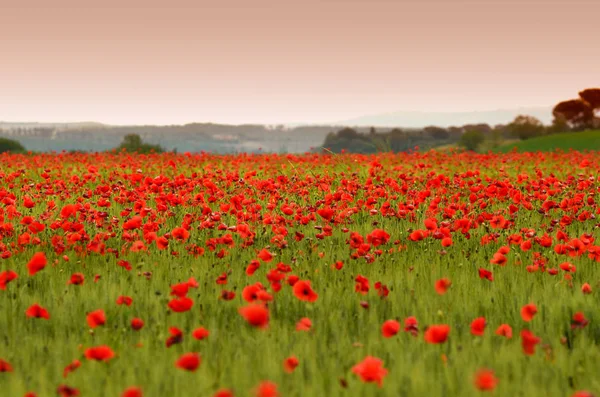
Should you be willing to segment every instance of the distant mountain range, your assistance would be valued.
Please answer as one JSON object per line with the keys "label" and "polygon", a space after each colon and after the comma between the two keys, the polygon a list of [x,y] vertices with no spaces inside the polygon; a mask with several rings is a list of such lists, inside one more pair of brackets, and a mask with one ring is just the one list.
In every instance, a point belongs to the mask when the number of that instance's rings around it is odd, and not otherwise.
{"label": "distant mountain range", "polygon": [[503,109],[487,111],[451,112],[434,112],[402,111],[362,116],[347,120],[340,121],[333,123],[337,125],[354,126],[365,126],[386,127],[395,126],[409,128],[420,128],[433,125],[441,127],[458,126],[469,124],[486,123],[492,126],[499,124],[506,124],[511,122],[516,116],[521,114],[536,117],[545,124],[550,124],[552,121],[552,107],[528,107],[509,109]]}

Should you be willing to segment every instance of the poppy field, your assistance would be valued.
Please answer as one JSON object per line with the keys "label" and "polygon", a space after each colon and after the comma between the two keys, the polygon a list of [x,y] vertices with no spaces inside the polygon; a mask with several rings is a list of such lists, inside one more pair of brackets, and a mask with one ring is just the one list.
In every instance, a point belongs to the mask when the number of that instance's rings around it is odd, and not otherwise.
{"label": "poppy field", "polygon": [[0,396],[70,396],[258,396],[531,396],[582,397],[600,394],[600,152],[576,152],[482,154],[434,151],[394,154],[362,155],[341,154],[265,155],[162,154],[134,155],[121,153],[0,155]]}

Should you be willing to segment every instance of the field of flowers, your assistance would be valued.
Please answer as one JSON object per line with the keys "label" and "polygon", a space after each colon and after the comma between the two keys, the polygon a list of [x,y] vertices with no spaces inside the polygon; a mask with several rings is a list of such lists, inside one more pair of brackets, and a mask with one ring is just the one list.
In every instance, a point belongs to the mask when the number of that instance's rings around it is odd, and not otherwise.
{"label": "field of flowers", "polygon": [[318,396],[590,396],[600,393],[600,220],[600,153],[503,154],[497,155],[428,152],[373,155],[174,155],[78,154],[0,155],[0,396],[179,396]]}

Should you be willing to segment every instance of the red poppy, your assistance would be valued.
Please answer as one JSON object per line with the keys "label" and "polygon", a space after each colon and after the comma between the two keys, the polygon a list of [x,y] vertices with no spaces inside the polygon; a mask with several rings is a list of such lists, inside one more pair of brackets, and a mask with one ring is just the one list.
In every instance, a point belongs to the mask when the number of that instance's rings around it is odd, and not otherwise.
{"label": "red poppy", "polygon": [[263,289],[264,291],[264,286],[259,282],[256,283],[251,285],[246,286],[242,291],[242,298],[246,301],[250,303],[251,303],[259,299],[259,291],[260,293]]}
{"label": "red poppy", "polygon": [[215,393],[213,397],[234,397],[234,393],[231,390],[227,389],[220,389]]}
{"label": "red poppy", "polygon": [[29,262],[28,262],[27,266],[29,273],[30,277],[34,275],[38,272],[44,269],[47,263],[47,259],[45,253],[43,252],[38,252],[33,255],[33,256]]}
{"label": "red poppy", "polygon": [[589,321],[587,320],[582,312],[578,312],[573,315],[571,326],[572,329],[579,328],[584,328],[586,327]]}
{"label": "red poppy", "polygon": [[88,326],[91,328],[96,328],[96,327],[104,325],[106,321],[106,317],[104,311],[101,309],[99,309],[89,313],[86,318],[87,320]]}
{"label": "red poppy", "polygon": [[382,335],[386,338],[389,338],[394,336],[398,333],[400,329],[400,325],[398,321],[392,320],[388,320],[383,323],[381,331]]}
{"label": "red poppy", "polygon": [[482,391],[490,391],[496,388],[498,380],[495,376],[494,372],[490,370],[483,369],[478,371],[475,375],[474,383],[476,388]]}
{"label": "red poppy", "polygon": [[311,286],[311,282],[309,281],[300,280],[294,284],[293,289],[294,294],[299,300],[311,302],[315,302],[318,298],[318,294],[312,290]]}
{"label": "red poppy", "polygon": [[522,307],[521,312],[521,316],[524,321],[529,322],[531,321],[536,314],[538,310],[535,304],[530,303]]}
{"label": "red poppy", "polygon": [[483,336],[484,334],[485,329],[486,325],[486,321],[484,317],[479,317],[472,321],[470,328],[471,328],[471,334],[477,336]]}
{"label": "red poppy", "polygon": [[13,370],[13,368],[10,363],[2,359],[0,359],[0,373],[7,372],[12,372]]}
{"label": "red poppy", "polygon": [[535,336],[533,333],[528,330],[521,330],[521,339],[523,351],[526,355],[531,355],[535,354],[535,349],[536,345],[540,343],[541,339]]}
{"label": "red poppy", "polygon": [[264,262],[269,262],[272,260],[273,256],[270,252],[265,249],[262,249],[258,254],[257,256]]}
{"label": "red poppy", "polygon": [[250,304],[246,306],[239,309],[240,314],[251,326],[264,329],[268,327],[269,319],[269,313],[268,309],[264,306],[260,304]]}
{"label": "red poppy", "polygon": [[192,307],[194,302],[193,301],[193,300],[187,297],[180,297],[169,301],[168,306],[171,310],[178,313],[185,312],[189,311]]}
{"label": "red poppy", "polygon": [[584,283],[581,288],[582,293],[585,294],[590,294],[592,293],[592,289],[589,283]]}
{"label": "red poppy", "polygon": [[305,317],[303,317],[297,322],[296,327],[296,331],[310,331],[310,330],[312,326],[312,322],[309,318]]}
{"label": "red poppy", "polygon": [[182,342],[183,340],[183,332],[179,329],[175,327],[170,327],[169,330],[170,336],[167,338],[166,343],[166,347],[168,348],[172,346],[174,344],[178,344]]}
{"label": "red poppy", "polygon": [[29,307],[25,312],[27,317],[34,318],[40,318],[44,319],[49,320],[50,318],[49,312],[47,310],[36,303]]}
{"label": "red poppy", "polygon": [[416,318],[412,316],[407,318],[404,321],[404,327],[405,325],[404,331],[407,332],[411,333],[411,335],[416,337],[418,334],[418,322]]}
{"label": "red poppy", "polygon": [[202,327],[198,327],[200,328],[195,329],[192,333],[193,338],[200,340],[206,339],[210,334],[210,332],[204,328]]}
{"label": "red poppy", "polygon": [[133,301],[133,300],[131,297],[127,296],[119,296],[116,301],[117,306],[118,305],[122,305],[131,306]]}
{"label": "red poppy", "polygon": [[81,362],[78,360],[76,359],[73,361],[64,368],[63,373],[63,378],[65,378],[67,377],[69,373],[73,372],[81,366]]}
{"label": "red poppy", "polygon": [[131,328],[136,331],[137,331],[143,328],[144,324],[143,320],[142,320],[138,318],[134,318],[131,322]]}
{"label": "red poppy", "polygon": [[588,391],[578,391],[571,395],[571,397],[594,397],[596,396],[592,393]]}
{"label": "red poppy", "polygon": [[388,373],[388,370],[384,368],[384,364],[382,360],[378,358],[370,356],[368,356],[363,359],[363,361],[357,364],[352,368],[352,372],[360,377],[362,381],[367,383],[372,382],[377,383],[380,388],[382,386],[383,380]]}
{"label": "red poppy", "polygon": [[256,397],[279,397],[278,387],[275,383],[268,381],[264,381],[259,384],[255,391]]}
{"label": "red poppy", "polygon": [[111,348],[105,345],[101,345],[103,346],[99,346],[86,349],[85,353],[85,357],[89,360],[104,361],[106,362],[112,359],[115,355]]}
{"label": "red poppy", "polygon": [[424,335],[426,342],[433,344],[439,344],[443,343],[447,340],[450,330],[450,326],[444,324],[442,325],[432,325],[427,328]]}
{"label": "red poppy", "polygon": [[83,274],[81,273],[75,273],[71,275],[70,279],[67,283],[67,284],[74,285],[83,285],[85,278]]}
{"label": "red poppy", "polygon": [[235,298],[235,292],[231,291],[223,290],[221,293],[220,298],[227,301],[232,300]]}
{"label": "red poppy", "polygon": [[493,276],[492,272],[482,268],[479,268],[479,276],[481,279],[485,279],[484,278],[490,281],[493,281]]}
{"label": "red poppy", "polygon": [[175,362],[175,366],[181,369],[193,372],[198,368],[201,362],[201,356],[197,353],[185,353],[179,357],[179,359]]}
{"label": "red poppy", "polygon": [[284,360],[283,367],[284,365],[284,370],[288,373],[292,373],[299,364],[299,360],[294,356],[290,356]]}
{"label": "red poppy", "polygon": [[138,387],[133,386],[124,390],[121,396],[122,397],[143,397],[142,389]]}
{"label": "red poppy", "polygon": [[0,272],[0,290],[6,290],[6,288],[7,284],[14,280],[18,278],[18,274],[15,272],[11,270],[6,270],[8,271],[4,271]]}
{"label": "red poppy", "polygon": [[450,286],[451,286],[451,282],[450,280],[446,278],[442,278],[442,279],[437,280],[435,284],[435,289],[438,294],[441,295],[445,294]]}
{"label": "red poppy", "polygon": [[508,339],[512,338],[512,334],[513,332],[511,327],[507,324],[502,324],[496,329],[495,333],[496,335],[505,337]]}
{"label": "red poppy", "polygon": [[65,385],[59,385],[56,390],[57,394],[61,397],[75,397],[80,395],[80,393],[78,389]]}

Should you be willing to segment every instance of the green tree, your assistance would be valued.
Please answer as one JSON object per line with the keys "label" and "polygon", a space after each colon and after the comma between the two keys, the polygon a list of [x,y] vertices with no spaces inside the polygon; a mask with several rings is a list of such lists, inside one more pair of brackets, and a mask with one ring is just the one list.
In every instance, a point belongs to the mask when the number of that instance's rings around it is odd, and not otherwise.
{"label": "green tree", "polygon": [[18,153],[25,152],[25,148],[21,145],[21,143],[15,140],[0,137],[0,153],[8,152],[13,153]]}
{"label": "green tree", "polygon": [[525,140],[530,138],[539,136],[544,134],[544,127],[541,121],[534,117],[524,115],[520,115],[515,118],[513,122],[508,125],[508,128],[511,134],[512,135],[522,140]]}
{"label": "green tree", "polygon": [[578,98],[561,102],[556,105],[553,110],[553,115],[555,119],[562,117],[573,130],[583,130],[592,126],[594,121],[594,111],[590,104],[584,100]]}
{"label": "green tree", "polygon": [[459,145],[470,151],[476,151],[479,146],[484,142],[485,138],[483,133],[479,131],[475,130],[471,130],[462,134],[462,135],[459,141]]}
{"label": "green tree", "polygon": [[129,134],[125,135],[121,144],[117,149],[119,151],[125,150],[126,152],[149,153],[153,152],[156,153],[161,153],[165,150],[159,145],[155,145],[144,143],[141,138],[138,134]]}

